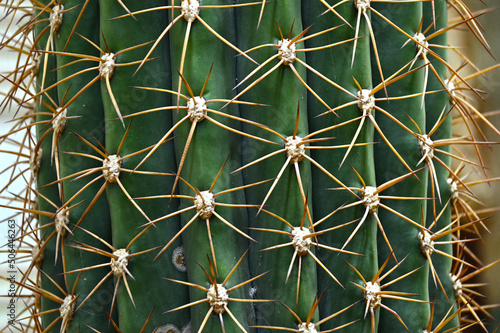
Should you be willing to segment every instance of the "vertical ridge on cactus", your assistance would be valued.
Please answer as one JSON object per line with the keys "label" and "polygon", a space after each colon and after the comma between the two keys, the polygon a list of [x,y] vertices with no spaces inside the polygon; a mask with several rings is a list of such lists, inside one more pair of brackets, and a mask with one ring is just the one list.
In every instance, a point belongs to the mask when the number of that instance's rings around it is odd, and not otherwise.
{"label": "vertical ridge on cactus", "polygon": [[[293,332],[460,332],[476,327],[485,332],[496,331],[487,322],[491,306],[481,304],[472,279],[500,261],[483,264],[472,250],[471,243],[479,242],[490,222],[476,204],[475,186],[498,180],[490,177],[479,147],[498,144],[498,137],[487,137],[480,129],[481,122],[500,135],[488,117],[477,110],[482,91],[470,85],[473,78],[500,66],[480,70],[452,45],[451,30],[467,30],[490,53],[475,13],[467,9],[466,0],[280,0],[270,1],[228,0],[21,0],[2,3],[9,28],[3,31],[0,48],[16,53],[16,68],[0,77],[9,87],[0,105],[16,109],[9,132],[0,137],[1,153],[16,156],[15,162],[1,170],[11,178],[0,186],[5,209],[20,231],[4,250],[31,261],[15,284],[16,317],[0,330],[26,332]],[[25,180],[23,189],[13,189],[17,178]],[[456,53],[464,63],[452,64],[451,55]],[[466,129],[461,135],[454,132],[458,125]],[[460,72],[466,67],[474,72],[468,76]]]}

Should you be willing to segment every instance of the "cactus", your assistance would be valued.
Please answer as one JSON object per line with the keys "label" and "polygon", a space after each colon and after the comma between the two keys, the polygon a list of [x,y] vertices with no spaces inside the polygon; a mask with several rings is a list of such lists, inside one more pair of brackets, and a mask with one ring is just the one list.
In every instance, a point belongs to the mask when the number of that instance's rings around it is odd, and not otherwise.
{"label": "cactus", "polygon": [[[476,109],[482,93],[470,85],[473,77],[497,68],[478,69],[456,48],[449,46],[449,31],[465,28],[489,50],[475,14],[461,0],[343,1],[319,0],[232,1],[214,0],[131,1],[127,0],[32,0],[6,3],[6,19],[18,29],[4,33],[2,47],[19,53],[17,68],[1,77],[12,86],[2,104],[17,109],[10,132],[2,136],[3,152],[17,158],[6,170],[12,174],[1,195],[10,202],[2,205],[20,230],[10,244],[14,254],[29,252],[33,258],[15,283],[16,317],[1,331],[44,332],[331,332],[459,332],[475,326],[487,332],[493,329],[485,322],[490,306],[481,303],[470,279],[498,263],[482,264],[469,247],[488,231],[487,210],[476,211],[473,185],[490,182],[480,148],[497,143],[484,135],[479,126],[487,126],[500,135],[488,118]],[[22,192],[13,192],[14,179],[25,179]],[[450,61],[451,53],[463,58],[458,66]],[[469,66],[476,72],[466,77],[460,71]],[[452,132],[452,126],[465,128],[464,133]],[[24,295],[26,306],[21,309],[19,296]],[[475,182],[466,178],[470,173],[480,178]]]}

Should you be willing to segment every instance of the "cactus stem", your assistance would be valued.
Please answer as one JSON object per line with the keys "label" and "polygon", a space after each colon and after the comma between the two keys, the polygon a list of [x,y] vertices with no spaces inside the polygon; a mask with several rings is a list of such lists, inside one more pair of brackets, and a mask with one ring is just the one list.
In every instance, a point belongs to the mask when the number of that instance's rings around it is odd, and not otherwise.
{"label": "cactus stem", "polygon": [[181,3],[181,13],[186,21],[189,22],[193,22],[197,17],[199,13],[200,9],[200,5],[198,0],[182,0]]}

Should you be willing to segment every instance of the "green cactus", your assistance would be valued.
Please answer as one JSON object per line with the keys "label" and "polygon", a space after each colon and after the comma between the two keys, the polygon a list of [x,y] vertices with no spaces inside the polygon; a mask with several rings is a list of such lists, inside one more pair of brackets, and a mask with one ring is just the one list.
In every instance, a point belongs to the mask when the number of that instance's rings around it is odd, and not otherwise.
{"label": "green cactus", "polygon": [[[494,129],[490,121],[475,109],[481,94],[460,71],[464,66],[473,68],[475,76],[490,70],[477,70],[458,49],[448,46],[449,30],[466,29],[489,50],[475,16],[461,0],[371,0],[277,0],[273,1],[193,0],[149,1],[115,0],[32,0],[6,3],[6,17],[19,29],[5,34],[1,47],[19,52],[18,68],[1,78],[12,86],[2,103],[18,108],[14,125],[1,144],[15,143],[17,160],[11,167],[12,177],[2,190],[3,198],[22,201],[22,206],[8,205],[20,230],[15,239],[16,253],[32,252],[33,260],[16,284],[16,295],[29,294],[25,309],[1,331],[46,332],[265,332],[278,330],[297,332],[459,332],[474,326],[486,331],[493,330],[485,322],[489,306],[482,306],[469,279],[498,263],[482,264],[469,248],[469,241],[480,239],[487,229],[485,213],[474,211],[472,185],[491,182],[479,151],[481,146],[495,144],[478,129],[481,122]],[[12,193],[11,187],[24,163],[30,163],[31,172],[21,193]],[[464,64],[452,65],[450,53],[461,55]],[[465,177],[470,172],[483,178],[469,184]],[[453,123],[466,129],[463,134],[452,134]],[[19,132],[25,137],[21,142],[11,140]],[[25,15],[15,23],[15,14]]]}

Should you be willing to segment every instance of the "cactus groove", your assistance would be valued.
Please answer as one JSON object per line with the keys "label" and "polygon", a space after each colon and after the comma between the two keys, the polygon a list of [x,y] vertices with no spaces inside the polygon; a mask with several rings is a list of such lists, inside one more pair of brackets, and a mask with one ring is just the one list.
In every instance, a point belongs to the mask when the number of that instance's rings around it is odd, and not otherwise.
{"label": "cactus groove", "polygon": [[[474,211],[471,203],[478,202],[470,186],[497,180],[489,178],[479,146],[495,144],[499,137],[487,138],[480,125],[500,133],[476,108],[482,93],[470,85],[471,77],[497,68],[478,69],[457,49],[451,46],[450,30],[466,30],[490,52],[474,13],[468,10],[464,0],[306,0],[150,0],[34,0],[8,2],[5,18],[19,29],[6,31],[1,45],[19,53],[16,69],[0,78],[12,86],[1,104],[18,108],[11,131],[0,138],[2,145],[14,145],[18,150],[1,152],[17,155],[9,182],[2,186],[2,196],[24,205],[1,205],[12,211],[21,231],[16,237],[17,253],[31,252],[34,260],[16,285],[16,294],[27,293],[26,310],[4,328],[25,332],[305,332],[458,332],[474,326],[488,332],[495,329],[485,321],[489,308],[479,301],[470,279],[497,263],[482,264],[468,246],[487,232],[487,211]],[[21,194],[10,190],[22,163],[30,163],[31,173]],[[452,52],[463,58],[458,66],[450,62]],[[468,183],[465,177],[473,173],[481,180]],[[464,66],[475,72],[469,77],[461,75]],[[458,135],[452,132],[454,125],[466,130]],[[23,141],[13,140],[15,133],[24,135]],[[15,24],[14,14],[24,15]]]}

